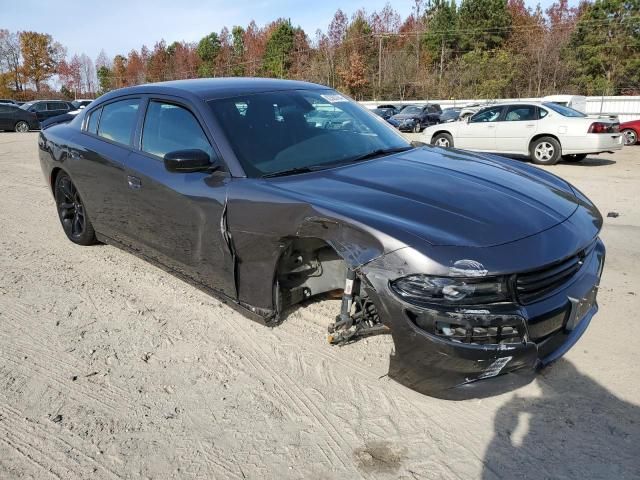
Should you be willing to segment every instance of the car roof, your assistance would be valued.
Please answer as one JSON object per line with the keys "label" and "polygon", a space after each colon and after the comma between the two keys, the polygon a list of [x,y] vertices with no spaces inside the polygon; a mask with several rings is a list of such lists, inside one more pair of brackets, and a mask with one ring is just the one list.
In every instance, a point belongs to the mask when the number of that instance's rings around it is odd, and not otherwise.
{"label": "car roof", "polygon": [[246,94],[303,89],[308,90],[328,89],[328,87],[308,82],[263,78],[227,77],[217,78],[179,80],[147,84],[123,88],[109,93],[104,98],[109,98],[132,94],[185,94],[198,97],[204,100],[211,100],[236,96]]}

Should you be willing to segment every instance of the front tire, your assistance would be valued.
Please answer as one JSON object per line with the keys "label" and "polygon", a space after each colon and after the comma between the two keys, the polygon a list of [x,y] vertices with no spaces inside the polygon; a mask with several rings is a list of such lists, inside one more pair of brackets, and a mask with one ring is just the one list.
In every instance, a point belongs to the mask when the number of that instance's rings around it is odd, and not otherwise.
{"label": "front tire", "polygon": [[571,155],[564,155],[562,156],[562,160],[568,162],[579,162],[583,160],[587,157],[587,154],[573,154]]}
{"label": "front tire", "polygon": [[79,193],[70,178],[66,173],[60,173],[55,180],[54,194],[59,218],[63,229],[68,238],[74,243],[85,246],[91,245],[97,243],[93,227],[87,215],[85,207]]}
{"label": "front tire", "polygon": [[27,122],[25,121],[19,121],[15,124],[14,129],[14,131],[18,133],[25,133],[29,131],[29,126]]}
{"label": "front tire", "polygon": [[440,133],[432,138],[431,143],[434,146],[445,148],[450,148],[454,147],[453,139],[451,135],[447,133]]}
{"label": "front tire", "polygon": [[530,156],[533,162],[533,163],[543,165],[553,165],[557,163],[561,157],[561,145],[554,137],[542,137],[533,141],[530,145]]}
{"label": "front tire", "polygon": [[625,129],[620,133],[622,133],[625,147],[626,146],[634,145],[637,143],[638,139],[638,135],[636,131],[632,129]]}

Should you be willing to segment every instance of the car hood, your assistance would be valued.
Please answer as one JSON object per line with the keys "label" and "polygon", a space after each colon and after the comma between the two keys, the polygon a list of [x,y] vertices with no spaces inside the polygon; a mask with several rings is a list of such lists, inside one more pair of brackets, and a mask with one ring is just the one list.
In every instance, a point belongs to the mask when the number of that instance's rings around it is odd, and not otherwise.
{"label": "car hood", "polygon": [[534,167],[520,164],[516,161],[452,150],[425,147],[373,160],[311,173],[270,180],[270,185],[299,200],[333,212],[391,236],[411,246],[425,241],[433,245],[480,247],[493,246],[515,241],[539,233],[564,221],[577,209],[580,202],[570,185],[557,177]]}

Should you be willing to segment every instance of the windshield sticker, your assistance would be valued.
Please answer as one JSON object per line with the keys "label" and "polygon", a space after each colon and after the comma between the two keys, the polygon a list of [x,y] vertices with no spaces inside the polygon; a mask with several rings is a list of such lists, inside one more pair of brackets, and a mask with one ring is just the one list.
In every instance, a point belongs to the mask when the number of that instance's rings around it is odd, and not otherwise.
{"label": "windshield sticker", "polygon": [[322,95],[320,96],[331,103],[334,103],[347,102],[346,98],[338,94],[329,94],[327,95]]}

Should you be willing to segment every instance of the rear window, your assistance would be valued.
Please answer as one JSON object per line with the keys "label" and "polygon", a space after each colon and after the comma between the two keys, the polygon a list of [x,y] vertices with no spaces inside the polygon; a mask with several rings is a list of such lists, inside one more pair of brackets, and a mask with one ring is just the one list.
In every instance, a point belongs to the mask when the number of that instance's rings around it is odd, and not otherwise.
{"label": "rear window", "polygon": [[126,145],[130,144],[136,121],[139,105],[139,99],[128,99],[111,103],[103,107],[99,124],[98,135],[112,141]]}
{"label": "rear window", "polygon": [[566,117],[586,117],[586,115],[580,112],[569,107],[564,106],[557,103],[551,102],[542,103],[544,106]]}
{"label": "rear window", "polygon": [[98,108],[100,109],[95,110],[90,113],[88,123],[87,121],[87,126],[86,130],[91,133],[93,134],[97,134],[97,130],[100,118],[100,116],[102,112],[102,108]]}

